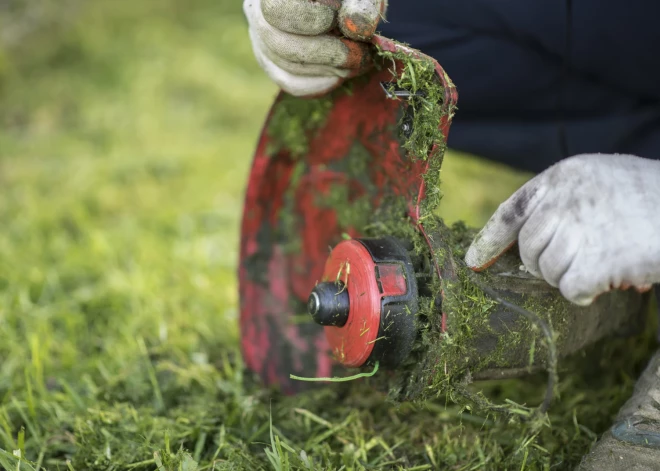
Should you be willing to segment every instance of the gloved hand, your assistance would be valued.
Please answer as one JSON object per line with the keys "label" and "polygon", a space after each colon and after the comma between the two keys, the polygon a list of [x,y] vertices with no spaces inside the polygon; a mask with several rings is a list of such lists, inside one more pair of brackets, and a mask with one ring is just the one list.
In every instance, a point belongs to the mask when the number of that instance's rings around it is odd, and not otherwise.
{"label": "gloved hand", "polygon": [[[361,73],[369,68],[371,61],[368,44],[358,41],[367,41],[372,37],[379,21],[385,12],[387,0],[244,0],[243,8],[249,24],[249,33],[257,61],[273,81],[285,91],[296,96],[320,95],[333,89],[345,79]],[[337,26],[346,39],[331,33]]]}
{"label": "gloved hand", "polygon": [[523,264],[530,273],[559,288],[564,297],[579,305],[589,305],[598,295],[611,289],[634,287],[641,291],[650,289],[652,283],[660,282],[660,162],[628,155],[585,154],[563,160],[530,180],[501,205],[473,242],[464,259],[468,266],[477,271],[487,267],[517,240]]}

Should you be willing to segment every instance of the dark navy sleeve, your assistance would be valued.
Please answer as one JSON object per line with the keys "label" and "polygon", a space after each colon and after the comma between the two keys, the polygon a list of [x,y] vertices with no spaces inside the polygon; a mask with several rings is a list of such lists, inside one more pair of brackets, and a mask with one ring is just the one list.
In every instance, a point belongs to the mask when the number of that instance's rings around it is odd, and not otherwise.
{"label": "dark navy sleeve", "polygon": [[386,21],[379,26],[380,34],[408,44],[437,59],[457,86],[459,94],[458,109],[449,137],[449,147],[538,173],[564,157],[581,153],[628,153],[651,158],[660,158],[660,2],[649,0],[584,0],[569,2],[560,0],[391,0]]}

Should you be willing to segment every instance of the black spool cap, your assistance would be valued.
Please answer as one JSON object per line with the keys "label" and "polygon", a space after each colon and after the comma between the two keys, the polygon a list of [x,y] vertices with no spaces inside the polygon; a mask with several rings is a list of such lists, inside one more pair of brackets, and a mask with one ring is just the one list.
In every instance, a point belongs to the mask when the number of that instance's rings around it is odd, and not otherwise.
{"label": "black spool cap", "polygon": [[343,282],[339,281],[337,282],[320,282],[312,291],[308,300],[308,311],[316,323],[325,326],[332,326],[341,327],[347,322],[349,311],[349,294]]}

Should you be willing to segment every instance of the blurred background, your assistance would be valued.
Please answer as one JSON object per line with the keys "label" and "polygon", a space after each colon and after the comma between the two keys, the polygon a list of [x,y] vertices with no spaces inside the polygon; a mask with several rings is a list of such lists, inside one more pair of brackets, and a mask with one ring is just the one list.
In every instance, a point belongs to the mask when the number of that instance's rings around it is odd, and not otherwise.
{"label": "blurred background", "polygon": [[[30,459],[21,469],[97,469],[154,468],[180,469],[171,463],[203,462],[256,470],[268,462],[260,444],[256,459],[250,444],[258,438],[268,441],[269,409],[256,390],[245,390],[238,353],[236,264],[243,196],[254,147],[264,118],[277,91],[258,67],[252,55],[240,0],[0,0],[0,299],[0,467],[15,469],[20,458]],[[481,226],[497,206],[529,177],[472,157],[449,152],[444,162],[442,215],[450,222],[460,219]]]}

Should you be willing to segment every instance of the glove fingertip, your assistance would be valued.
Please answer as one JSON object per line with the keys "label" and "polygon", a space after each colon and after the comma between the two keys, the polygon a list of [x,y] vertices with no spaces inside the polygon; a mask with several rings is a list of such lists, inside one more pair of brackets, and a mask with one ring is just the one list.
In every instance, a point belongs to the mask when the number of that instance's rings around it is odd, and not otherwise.
{"label": "glove fingertip", "polygon": [[601,295],[609,291],[609,288],[592,280],[589,282],[578,272],[570,272],[560,279],[559,289],[563,297],[577,306],[586,307],[590,305]]}
{"label": "glove fingertip", "polygon": [[592,304],[596,298],[597,296],[592,297],[588,296],[577,296],[579,297],[567,298],[567,299],[573,303],[581,307],[586,307]]}
{"label": "glove fingertip", "polygon": [[342,33],[348,38],[359,41],[368,41],[375,33],[378,22],[371,22],[365,21],[361,18],[349,17],[340,18],[339,21],[339,27]]}
{"label": "glove fingertip", "polygon": [[475,271],[480,271],[486,268],[488,260],[484,260],[479,251],[473,243],[468,250],[465,256],[465,262],[467,266],[471,269]]}
{"label": "glove fingertip", "polygon": [[475,240],[468,250],[465,256],[465,263],[470,269],[476,272],[480,272],[485,270],[491,266],[505,253],[515,244],[515,240],[503,247],[490,244],[482,244],[479,240]]}
{"label": "glove fingertip", "polygon": [[367,41],[371,39],[375,33],[382,15],[384,14],[385,2],[378,0],[344,0],[343,4],[338,16],[338,25],[342,33],[348,38],[359,41]]}

